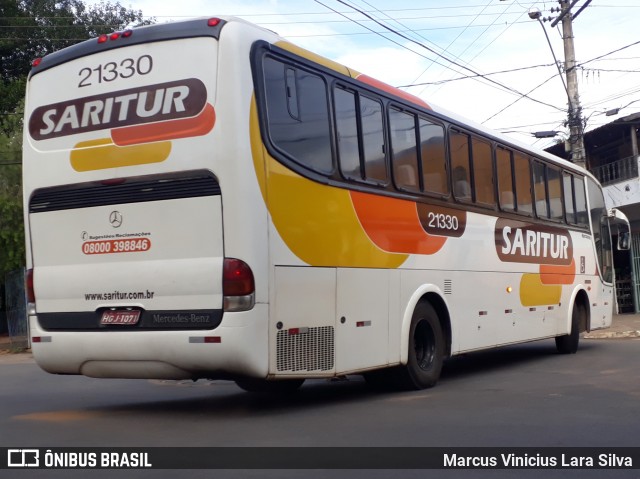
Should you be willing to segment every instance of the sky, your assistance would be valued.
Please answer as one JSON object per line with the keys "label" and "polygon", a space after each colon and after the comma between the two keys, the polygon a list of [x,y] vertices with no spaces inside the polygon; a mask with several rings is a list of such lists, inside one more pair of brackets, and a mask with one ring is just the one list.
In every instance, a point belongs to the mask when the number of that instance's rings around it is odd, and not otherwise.
{"label": "sky", "polygon": [[[543,18],[557,16],[558,1],[493,0],[120,0],[123,5],[141,11],[145,17],[154,17],[158,23],[202,16],[234,15],[272,30],[294,43],[420,97],[428,103],[434,104],[539,148],[545,148],[567,136],[567,94],[554,58],[565,65],[561,26],[529,19],[530,8],[540,9]],[[640,2],[636,0],[594,0],[572,21],[581,107],[588,131],[640,110]],[[535,139],[534,132],[558,131],[556,139]],[[578,0],[571,11],[575,14],[588,1]],[[619,114],[607,116],[605,112],[619,108]]]}

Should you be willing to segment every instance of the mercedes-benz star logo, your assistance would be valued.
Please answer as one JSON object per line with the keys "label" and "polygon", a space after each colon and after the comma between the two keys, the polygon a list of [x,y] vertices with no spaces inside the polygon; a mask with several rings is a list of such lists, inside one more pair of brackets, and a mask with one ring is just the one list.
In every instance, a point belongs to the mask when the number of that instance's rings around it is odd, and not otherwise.
{"label": "mercedes-benz star logo", "polygon": [[109,221],[111,225],[115,228],[116,228],[120,227],[123,221],[123,219],[122,214],[118,211],[112,211],[109,217]]}

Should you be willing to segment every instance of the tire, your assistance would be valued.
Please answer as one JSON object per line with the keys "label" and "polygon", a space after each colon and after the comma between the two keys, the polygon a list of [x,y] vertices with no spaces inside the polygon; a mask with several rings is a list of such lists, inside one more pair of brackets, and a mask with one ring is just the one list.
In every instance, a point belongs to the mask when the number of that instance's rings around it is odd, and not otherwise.
{"label": "tire", "polygon": [[584,307],[574,302],[572,313],[571,329],[569,334],[561,336],[555,338],[556,346],[559,353],[564,354],[575,354],[578,349],[580,337],[580,328],[582,320],[584,317]]}
{"label": "tire", "polygon": [[432,305],[427,302],[421,302],[416,306],[412,318],[409,333],[409,348],[407,365],[398,370],[397,378],[400,386],[404,389],[415,390],[429,388],[435,386],[440,377],[444,359],[445,349],[445,339],[438,316]]}
{"label": "tire", "polygon": [[304,379],[294,379],[272,380],[249,378],[242,378],[235,381],[238,386],[245,391],[253,393],[282,394],[291,394],[297,391],[301,387],[304,382]]}

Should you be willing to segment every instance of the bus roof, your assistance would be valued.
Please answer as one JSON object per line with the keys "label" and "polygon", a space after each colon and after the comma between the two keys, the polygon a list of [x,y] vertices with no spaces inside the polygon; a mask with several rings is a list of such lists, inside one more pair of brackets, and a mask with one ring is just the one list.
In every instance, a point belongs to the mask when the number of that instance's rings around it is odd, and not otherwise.
{"label": "bus roof", "polygon": [[[29,78],[48,69],[72,60],[98,52],[139,44],[151,42],[208,36],[218,39],[223,26],[230,22],[242,23],[253,28],[259,29],[269,33],[288,43],[288,41],[271,31],[240,18],[228,16],[202,17],[188,20],[143,26],[90,39],[45,56],[39,62],[35,62],[29,74]],[[495,141],[544,158],[563,167],[589,176],[595,179],[588,171],[568,161],[533,146],[490,129],[463,116],[429,102],[432,113],[463,128],[469,129]],[[397,91],[397,96],[406,102],[409,95],[405,92],[394,87],[384,90],[387,94]],[[424,108],[420,103],[420,98],[416,97],[415,107]]]}

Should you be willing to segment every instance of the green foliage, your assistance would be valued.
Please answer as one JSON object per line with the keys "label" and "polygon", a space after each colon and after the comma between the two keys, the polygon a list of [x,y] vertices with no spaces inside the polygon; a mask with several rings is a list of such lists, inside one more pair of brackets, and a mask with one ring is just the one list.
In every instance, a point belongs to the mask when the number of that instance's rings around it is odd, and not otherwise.
{"label": "green foliage", "polygon": [[13,270],[23,267],[25,263],[25,248],[23,218],[22,201],[20,196],[15,196],[0,192],[0,278],[4,279],[5,274]]}
{"label": "green foliage", "polygon": [[25,248],[21,184],[22,128],[24,105],[24,94],[32,60],[100,34],[152,23],[154,19],[143,20],[142,11],[126,8],[119,3],[102,2],[90,5],[81,0],[0,0],[0,287],[7,272],[25,266]]}
{"label": "green foliage", "polygon": [[25,263],[25,246],[21,181],[21,171],[22,113],[24,102],[21,98],[15,111],[16,115],[7,116],[2,122],[2,130],[0,130],[0,285],[4,282],[5,274],[13,270],[23,267]]}
{"label": "green foliage", "polygon": [[0,29],[2,33],[0,41],[0,74],[2,78],[0,89],[0,112],[12,112],[24,94],[25,81],[31,67],[32,60],[100,34],[146,24],[153,23],[153,19],[144,20],[141,11],[128,9],[118,3],[102,2],[88,6],[81,0],[0,0]]}

